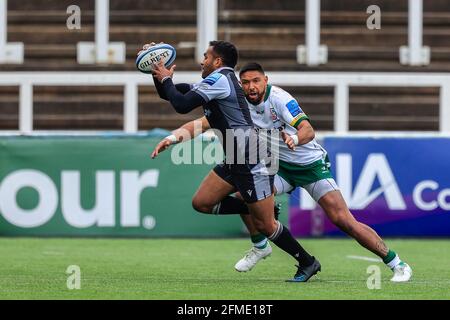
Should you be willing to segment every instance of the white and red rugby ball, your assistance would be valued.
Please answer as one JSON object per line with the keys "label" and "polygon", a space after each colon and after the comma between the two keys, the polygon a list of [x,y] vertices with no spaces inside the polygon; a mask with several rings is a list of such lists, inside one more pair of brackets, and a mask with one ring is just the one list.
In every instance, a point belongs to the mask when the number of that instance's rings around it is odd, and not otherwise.
{"label": "white and red rugby ball", "polygon": [[160,43],[150,47],[146,50],[139,54],[136,60],[136,66],[138,70],[144,73],[150,74],[154,68],[155,65],[162,61],[166,67],[170,66],[176,58],[176,52],[175,48],[170,45],[164,43]]}

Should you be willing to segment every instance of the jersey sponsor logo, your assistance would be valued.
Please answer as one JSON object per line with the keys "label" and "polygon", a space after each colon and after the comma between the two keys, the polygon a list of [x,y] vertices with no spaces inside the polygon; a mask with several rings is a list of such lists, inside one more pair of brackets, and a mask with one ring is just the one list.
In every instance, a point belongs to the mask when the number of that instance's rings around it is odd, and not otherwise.
{"label": "jersey sponsor logo", "polygon": [[216,73],[211,75],[210,75],[201,82],[205,84],[206,84],[210,86],[214,85],[219,79],[221,76],[221,74],[220,73]]}
{"label": "jersey sponsor logo", "polygon": [[300,106],[296,100],[294,99],[292,100],[286,104],[286,106],[289,111],[293,117],[295,117],[302,113],[304,113],[303,112]]}
{"label": "jersey sponsor logo", "polygon": [[276,112],[273,108],[270,108],[271,115],[272,117],[272,121],[275,122],[280,119],[277,118],[279,117],[278,116]]}

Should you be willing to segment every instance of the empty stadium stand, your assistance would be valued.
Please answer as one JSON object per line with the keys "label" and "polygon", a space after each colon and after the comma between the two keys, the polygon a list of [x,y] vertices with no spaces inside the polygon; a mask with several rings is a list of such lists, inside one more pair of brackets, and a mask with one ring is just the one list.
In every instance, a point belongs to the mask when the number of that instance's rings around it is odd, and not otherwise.
{"label": "empty stadium stand", "polygon": [[[243,1],[235,0],[219,0],[219,38],[234,42],[240,49],[240,65],[249,61],[259,61],[270,71],[335,71],[450,72],[450,6],[446,0],[424,1],[424,44],[431,47],[431,64],[423,67],[402,66],[399,62],[399,47],[407,43],[407,0],[392,1],[350,0],[321,0],[321,42],[328,46],[328,64],[313,67],[297,64],[296,47],[304,42],[304,1],[288,0]],[[177,46],[177,70],[199,70],[194,58],[194,46],[196,39],[196,0],[175,0],[158,1],[130,0],[110,0],[110,40],[127,42],[127,60],[125,65],[78,65],[76,57],[76,42],[94,40],[94,1],[76,0],[82,11],[81,30],[67,30],[66,25],[66,8],[74,2],[70,0],[36,0],[32,1],[10,1],[8,11],[8,41],[25,42],[25,63],[21,65],[0,65],[0,71],[133,71],[136,52],[141,45],[149,41],[164,41]],[[123,88],[115,87],[38,87],[34,89],[35,129],[50,130],[121,130],[123,121]],[[350,88],[350,130],[438,130],[439,114],[439,88],[359,88]],[[178,115],[156,96],[153,87],[140,87],[139,108],[139,130],[146,130],[156,127],[173,128],[188,120],[201,116],[201,110],[189,115]],[[298,99],[318,130],[333,130],[333,88],[296,87],[287,89]],[[14,87],[0,87],[0,130],[15,130],[18,125],[18,89]],[[367,7],[375,2],[382,10],[381,30],[366,29]]]}

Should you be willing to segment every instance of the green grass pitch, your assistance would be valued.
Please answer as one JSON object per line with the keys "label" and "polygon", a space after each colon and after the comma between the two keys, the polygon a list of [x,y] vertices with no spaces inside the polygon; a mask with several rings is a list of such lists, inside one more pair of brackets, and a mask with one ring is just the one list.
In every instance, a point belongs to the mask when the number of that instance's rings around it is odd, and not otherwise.
{"label": "green grass pitch", "polygon": [[[250,246],[249,240],[243,239],[69,239],[0,238],[0,299],[198,299],[402,299],[450,299],[450,240],[386,240],[387,244],[412,266],[414,273],[412,282],[396,284],[390,282],[391,272],[381,263],[352,259],[347,256],[376,257],[350,239],[301,239],[301,243],[321,261],[323,271],[306,283],[285,283],[285,279],[292,277],[295,272],[295,260],[275,247],[271,257],[263,261],[248,273],[239,273],[234,270],[234,264]],[[81,289],[72,291],[67,288],[68,265],[79,265],[81,272]],[[367,268],[371,265],[378,265],[381,270],[381,289],[367,289]]]}

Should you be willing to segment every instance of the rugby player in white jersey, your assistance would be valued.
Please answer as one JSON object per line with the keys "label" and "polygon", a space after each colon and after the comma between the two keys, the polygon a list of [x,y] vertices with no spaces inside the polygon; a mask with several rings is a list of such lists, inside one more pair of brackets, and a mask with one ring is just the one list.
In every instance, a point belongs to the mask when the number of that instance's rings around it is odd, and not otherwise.
{"label": "rugby player in white jersey", "polygon": [[[256,63],[249,63],[240,70],[240,78],[249,106],[253,123],[260,128],[274,128],[282,130],[282,137],[286,144],[280,143],[279,150],[279,157],[280,161],[278,174],[275,178],[276,195],[292,191],[297,187],[303,187],[322,208],[330,220],[344,232],[355,239],[364,247],[380,257],[387,266],[393,270],[394,274],[392,281],[401,282],[409,280],[412,274],[412,270],[405,262],[401,261],[398,255],[387,247],[383,241],[373,229],[366,225],[357,221],[351,213],[330,171],[330,163],[326,152],[314,139],[314,131],[308,120],[307,116],[293,97],[286,91],[278,87],[270,85],[262,67]],[[268,249],[253,249],[242,259],[235,266],[238,271],[246,271],[251,269],[263,251],[269,251]],[[248,216],[244,215],[242,217],[252,235],[258,234]]]}

